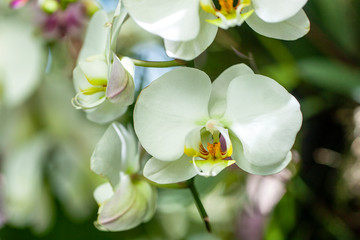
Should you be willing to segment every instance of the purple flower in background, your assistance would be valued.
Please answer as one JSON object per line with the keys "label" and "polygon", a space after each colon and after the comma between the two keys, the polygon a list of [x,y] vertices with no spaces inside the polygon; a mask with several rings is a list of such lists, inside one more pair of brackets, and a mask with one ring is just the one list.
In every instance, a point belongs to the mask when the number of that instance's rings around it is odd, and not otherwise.
{"label": "purple flower in background", "polygon": [[51,14],[46,14],[48,13],[41,12],[40,16],[38,19],[39,23],[41,26],[44,34],[46,38],[51,39],[61,39],[67,36],[71,38],[78,38],[82,35],[87,18],[87,14],[86,9],[84,5],[80,3],[69,4],[65,10],[58,10]]}
{"label": "purple flower in background", "polygon": [[28,1],[29,0],[12,0],[9,5],[10,7],[15,9],[18,8],[19,8],[25,5]]}

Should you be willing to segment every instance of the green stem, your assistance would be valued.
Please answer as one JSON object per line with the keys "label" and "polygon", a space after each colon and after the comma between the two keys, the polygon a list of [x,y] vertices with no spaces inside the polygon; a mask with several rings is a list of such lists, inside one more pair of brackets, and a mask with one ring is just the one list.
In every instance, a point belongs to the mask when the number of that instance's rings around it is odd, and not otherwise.
{"label": "green stem", "polygon": [[[147,61],[136,59],[130,58],[135,65],[138,66],[147,67],[162,68],[178,66],[183,66],[187,65],[187,62],[182,60],[178,59],[167,61]],[[121,57],[120,55],[119,57]]]}
{"label": "green stem", "polygon": [[210,223],[209,218],[201,201],[198,193],[195,186],[194,182],[194,178],[193,178],[189,180],[188,181],[188,187],[190,190],[194,199],[198,210],[200,215],[201,215],[203,221],[208,232],[211,233],[211,227]]}

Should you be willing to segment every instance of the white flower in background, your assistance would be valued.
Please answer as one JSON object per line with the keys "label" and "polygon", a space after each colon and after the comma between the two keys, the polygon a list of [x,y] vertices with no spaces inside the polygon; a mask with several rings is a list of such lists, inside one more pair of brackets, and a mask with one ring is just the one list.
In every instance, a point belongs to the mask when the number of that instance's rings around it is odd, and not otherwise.
{"label": "white flower in background", "polygon": [[229,68],[220,75],[212,85],[208,76],[200,70],[189,68],[179,68],[165,74],[142,91],[135,106],[134,115],[135,130],[142,145],[153,157],[146,164],[144,170],[144,176],[157,183],[172,183],[186,180],[198,174],[205,176],[214,176],[226,167],[236,162],[239,167],[248,172],[263,175],[272,174],[284,169],[291,159],[291,149],[301,125],[302,117],[299,104],[296,99],[274,80],[261,75],[254,74],[250,68],[243,64],[239,64]]}
{"label": "white flower in background", "polygon": [[302,8],[308,0],[278,0],[274,1],[260,0],[219,0],[220,9],[216,8],[212,0],[124,0],[124,4],[132,17],[141,27],[150,32],[164,38],[167,54],[172,57],[188,60],[195,58],[207,48],[214,40],[217,30],[217,26],[226,29],[230,27],[239,26],[245,21],[257,32],[268,37],[286,40],[294,40],[303,36],[309,31],[309,21]]}
{"label": "white flower in background", "polygon": [[109,182],[101,185],[94,191],[94,196],[99,206],[98,217],[96,225],[100,230],[111,231],[121,231],[133,228],[144,222],[146,222],[151,219],[155,212],[156,206],[156,190],[147,182],[136,176],[140,168],[139,159],[138,144],[134,133],[132,129],[127,129],[118,123],[114,122],[109,127],[98,143],[91,158],[91,168],[94,172],[107,178]]}
{"label": "white flower in background", "polygon": [[43,46],[43,41],[35,36],[34,32],[36,31],[29,21],[22,21],[11,15],[4,13],[0,18],[0,30],[1,34],[0,39],[0,51],[1,55],[0,60],[0,104],[4,103],[6,107],[15,107],[20,105],[23,103],[30,97],[40,84],[42,79],[42,74],[45,68],[45,59],[46,55]]}
{"label": "white flower in background", "polygon": [[74,81],[74,85],[77,93],[72,102],[75,107],[86,111],[88,119],[98,123],[105,123],[116,119],[126,112],[128,106],[133,103],[134,97],[134,83],[133,79],[134,73],[134,65],[129,58],[120,59],[110,50],[115,48],[116,38],[119,30],[126,14],[122,13],[119,8],[111,24],[105,11],[99,11],[95,13],[89,24],[88,30],[85,39],[84,45],[79,55],[78,64],[73,73]]}
{"label": "white flower in background", "polygon": [[48,152],[52,146],[48,136],[44,134],[39,134],[29,139],[23,144],[6,153],[2,163],[2,172],[4,176],[4,185],[1,193],[4,197],[4,211],[8,224],[18,227],[29,227],[37,233],[45,232],[51,226],[53,215],[53,203],[47,187],[43,181],[43,168],[45,163],[48,158]]}

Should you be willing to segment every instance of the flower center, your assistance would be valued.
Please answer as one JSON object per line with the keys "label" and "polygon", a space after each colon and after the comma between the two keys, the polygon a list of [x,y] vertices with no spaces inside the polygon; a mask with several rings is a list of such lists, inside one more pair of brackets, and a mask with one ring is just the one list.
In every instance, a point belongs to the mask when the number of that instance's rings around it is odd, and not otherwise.
{"label": "flower center", "polygon": [[192,157],[192,162],[198,174],[204,176],[215,176],[222,170],[228,166],[229,166],[236,162],[230,158],[232,154],[232,145],[228,135],[227,130],[220,127],[223,134],[218,130],[214,127],[213,132],[207,131],[208,124],[206,124],[206,128],[203,129],[201,134],[197,133],[199,135],[193,135],[195,139],[189,140],[189,144],[185,145],[184,152],[187,156]]}
{"label": "flower center", "polygon": [[211,23],[220,27],[224,29],[235,26],[239,26],[253,13],[253,9],[248,8],[251,4],[251,0],[238,0],[234,2],[234,0],[219,0],[220,9],[216,7],[212,0],[200,0],[200,5],[204,11],[211,13],[217,17],[216,19],[207,19],[207,22]]}
{"label": "flower center", "polygon": [[[219,3],[221,7],[220,11],[223,12],[231,13],[229,12],[234,11],[235,11],[235,9],[233,5],[234,1],[232,0],[219,0]],[[239,5],[241,1],[240,2],[239,0],[237,5]]]}

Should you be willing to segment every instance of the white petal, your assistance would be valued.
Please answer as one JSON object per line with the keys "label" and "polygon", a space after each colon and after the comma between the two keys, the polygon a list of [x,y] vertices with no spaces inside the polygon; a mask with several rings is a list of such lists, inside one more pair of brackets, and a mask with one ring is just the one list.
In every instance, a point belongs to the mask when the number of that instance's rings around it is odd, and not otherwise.
{"label": "white petal", "polygon": [[200,29],[199,16],[199,1],[189,0],[180,0],[182,1],[174,0],[124,0],[124,4],[132,18],[144,29],[165,39],[176,41],[188,41],[196,37]]}
{"label": "white petal", "polygon": [[200,132],[201,128],[204,128],[201,126],[194,129],[186,136],[184,150],[185,154],[186,154],[191,157],[197,155],[197,154],[199,151],[199,145],[202,144],[201,134]]}
{"label": "white petal", "polygon": [[283,21],[293,16],[302,9],[302,7],[306,4],[307,0],[270,0],[272,1],[266,0],[253,0],[252,3],[255,10],[255,12],[260,18],[266,22],[278,22]]}
{"label": "white petal", "polygon": [[211,118],[218,118],[222,116],[225,112],[226,108],[226,95],[229,84],[233,79],[239,76],[247,74],[251,74],[254,72],[247,65],[243,64],[238,64],[232,66],[227,69],[213,82],[212,86],[212,90],[209,102],[209,110]]}
{"label": "white petal", "polygon": [[97,107],[93,109],[86,110],[87,118],[92,121],[100,124],[104,124],[115,120],[121,116],[126,112],[127,108],[127,106],[123,107],[116,104],[112,103],[107,100],[101,104]]}
{"label": "white petal", "polygon": [[275,23],[269,23],[265,22],[259,18],[256,14],[252,14],[246,21],[246,22],[253,30],[262,35],[272,38],[280,39],[285,40],[295,40],[305,35],[310,29],[310,23],[304,11],[300,10],[296,15],[284,21]]}
{"label": "white petal", "polygon": [[111,34],[111,49],[116,49],[116,46],[117,40],[120,30],[127,15],[127,12],[124,6],[122,1],[119,1],[112,20],[111,29],[110,36]]}
{"label": "white petal", "polygon": [[87,30],[83,46],[81,50],[77,61],[80,62],[91,56],[102,54],[106,55],[105,51],[109,43],[109,39],[110,27],[107,27],[106,24],[108,22],[108,18],[106,12],[102,11],[97,11],[93,16],[90,21]]}
{"label": "white petal", "polygon": [[268,175],[277,173],[284,169],[289,163],[291,161],[292,157],[291,151],[290,153],[289,151],[285,158],[281,159],[279,159],[277,163],[270,165],[258,165],[252,164],[249,160],[249,159],[244,156],[243,147],[239,139],[232,133],[230,133],[230,137],[233,145],[234,151],[232,157],[232,158],[236,160],[236,164],[242,169],[247,172],[252,174],[263,175]]}
{"label": "white petal", "polygon": [[142,222],[146,222],[150,220],[154,215],[156,210],[157,194],[156,189],[147,182],[145,181],[137,181],[139,182],[135,182],[135,188],[137,189],[138,195],[142,195],[143,198],[146,203],[146,209],[145,214],[143,217]]}
{"label": "white petal", "polygon": [[179,182],[187,180],[195,176],[197,173],[192,163],[192,159],[184,154],[181,158],[175,161],[169,162],[165,161],[161,161],[155,158],[151,158],[146,164],[144,168],[144,173],[143,171],[144,176],[154,182],[161,184],[166,184]]}
{"label": "white petal", "polygon": [[[252,74],[254,75],[244,75],[233,80],[229,85],[227,101],[227,110],[223,118],[230,122],[229,127],[240,140],[243,148],[243,154],[245,159],[236,159],[240,161],[248,161],[250,165],[255,165],[260,169],[270,167],[282,166],[295,140],[296,135],[300,128],[302,121],[302,117],[298,101],[281,86],[273,80],[264,76]],[[234,147],[234,155],[240,150]],[[264,174],[267,174],[265,170]]]}
{"label": "white petal", "polygon": [[99,85],[98,82],[101,81],[101,82],[106,84],[108,76],[108,65],[103,61],[95,60],[97,61],[83,61],[79,63],[79,66],[82,71],[90,83],[94,85]]}
{"label": "white petal", "polygon": [[0,104],[3,100],[8,107],[14,107],[23,103],[37,88],[41,82],[42,78],[41,76],[45,69],[44,61],[46,56],[44,46],[41,39],[36,37],[34,25],[30,22],[26,22],[20,21],[10,15],[8,16],[2,12],[0,20],[0,51],[1,55],[0,60]]}
{"label": "white petal", "polygon": [[134,112],[134,122],[135,130],[140,141],[143,146],[150,154],[158,159],[165,161],[172,161],[180,158],[184,151],[185,138],[190,131],[206,122],[208,115],[207,107],[210,94],[211,83],[209,78],[206,74],[199,70],[191,68],[177,68],[165,74],[153,82],[146,88],[141,93],[136,104]]}
{"label": "white petal", "polygon": [[213,18],[212,14],[204,12],[205,11],[200,11],[200,31],[194,39],[187,41],[178,41],[164,40],[167,55],[171,57],[176,58],[187,60],[192,60],[198,56],[209,47],[214,40],[217,32],[218,27],[212,24],[206,22],[205,20]]}
{"label": "white petal", "polygon": [[105,183],[99,186],[95,189],[93,194],[96,201],[99,205],[104,203],[106,201],[110,199],[113,195],[114,194],[112,186],[108,183]]}
{"label": "white petal", "polygon": [[75,90],[78,92],[81,90],[85,90],[85,89],[93,87],[87,80],[83,72],[79,66],[76,66],[73,71],[73,81]]}
{"label": "white petal", "polygon": [[198,174],[205,177],[215,176],[227,167],[235,163],[235,161],[233,160],[196,160],[193,162],[194,168],[196,168],[198,170]]}
{"label": "white petal", "polygon": [[119,182],[119,172],[122,171],[128,173],[128,174],[137,172],[139,167],[139,161],[137,153],[137,146],[135,136],[126,130],[125,127],[118,123],[114,122],[108,128],[102,137],[96,145],[93,153],[91,157],[91,170],[98,174],[99,174],[108,178],[112,186],[115,188]]}

